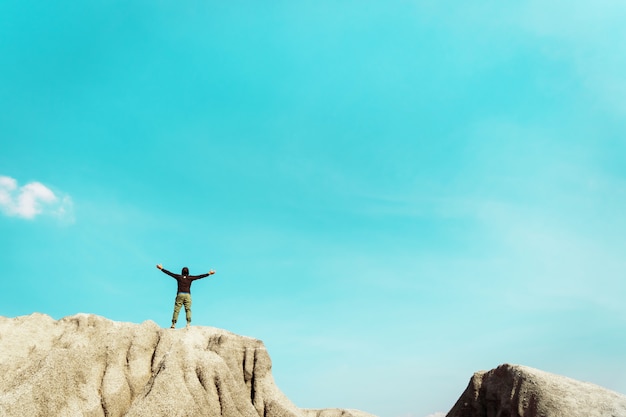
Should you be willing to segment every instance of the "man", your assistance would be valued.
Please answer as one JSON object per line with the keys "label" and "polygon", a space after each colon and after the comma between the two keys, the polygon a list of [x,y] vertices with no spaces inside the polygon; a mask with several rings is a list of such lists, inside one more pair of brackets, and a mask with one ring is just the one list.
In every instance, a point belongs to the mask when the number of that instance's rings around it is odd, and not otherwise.
{"label": "man", "polygon": [[189,328],[191,321],[192,314],[191,313],[191,307],[192,301],[191,299],[190,288],[193,281],[199,279],[204,278],[215,273],[216,271],[212,270],[205,274],[194,276],[189,275],[189,271],[187,267],[183,267],[181,275],[175,274],[163,268],[161,264],[156,265],[156,267],[165,273],[177,280],[178,285],[177,296],[176,296],[171,328],[174,330],[181,307],[184,305],[186,314],[186,319],[187,321],[186,328]]}

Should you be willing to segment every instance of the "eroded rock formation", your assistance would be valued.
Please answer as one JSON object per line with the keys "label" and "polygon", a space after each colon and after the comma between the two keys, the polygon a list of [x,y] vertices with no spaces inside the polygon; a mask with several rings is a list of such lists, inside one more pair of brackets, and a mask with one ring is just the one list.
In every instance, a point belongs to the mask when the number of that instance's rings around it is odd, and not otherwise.
{"label": "eroded rock formation", "polygon": [[56,321],[46,315],[36,314],[14,318],[0,318],[0,416],[58,417],[113,417],[204,416],[227,417],[366,417],[371,415],[355,410],[301,410],[289,401],[275,385],[271,371],[271,361],[262,341],[210,327],[192,327],[187,330],[164,330],[150,320],[141,324],[115,322],[95,315],[79,314]]}
{"label": "eroded rock formation", "polygon": [[614,392],[590,383],[586,383],[524,366],[504,364],[488,372],[478,372],[473,375],[467,388],[446,417],[626,417],[626,396]]}

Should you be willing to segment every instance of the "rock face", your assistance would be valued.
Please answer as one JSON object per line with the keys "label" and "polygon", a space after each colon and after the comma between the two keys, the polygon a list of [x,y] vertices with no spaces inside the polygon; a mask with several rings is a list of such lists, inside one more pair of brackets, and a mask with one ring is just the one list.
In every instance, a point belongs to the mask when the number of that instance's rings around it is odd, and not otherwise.
{"label": "rock face", "polygon": [[614,392],[592,384],[578,381],[523,366],[505,364],[487,372],[478,372],[473,375],[467,388],[446,417],[626,417],[626,396]]}
{"label": "rock face", "polygon": [[160,416],[177,417],[197,416],[244,417],[367,417],[372,415],[355,410],[305,410],[296,408],[275,385],[271,371],[271,361],[262,341],[210,327],[192,327],[187,330],[162,329],[152,321],[136,324],[115,322],[95,315],[79,314],[56,321],[45,315],[36,313],[11,319],[0,316],[0,417],[26,416],[33,417],[78,417],[156,417]]}

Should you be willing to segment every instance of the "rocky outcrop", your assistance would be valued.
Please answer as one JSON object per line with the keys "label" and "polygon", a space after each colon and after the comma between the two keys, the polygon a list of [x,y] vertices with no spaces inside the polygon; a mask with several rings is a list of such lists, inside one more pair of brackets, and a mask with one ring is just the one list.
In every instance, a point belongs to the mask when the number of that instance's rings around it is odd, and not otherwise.
{"label": "rocky outcrop", "polygon": [[141,324],[115,322],[95,315],[79,314],[56,321],[46,315],[36,314],[14,318],[0,318],[0,416],[58,417],[109,417],[124,416],[129,417],[190,416],[242,417],[367,417],[372,415],[354,410],[301,410],[289,401],[274,383],[269,355],[261,341],[210,327],[192,327],[186,330],[163,329],[150,320]]}
{"label": "rocky outcrop", "polygon": [[446,417],[626,417],[626,396],[611,391],[593,384],[582,382],[523,366],[505,364],[487,372],[478,372],[473,375],[467,388]]}

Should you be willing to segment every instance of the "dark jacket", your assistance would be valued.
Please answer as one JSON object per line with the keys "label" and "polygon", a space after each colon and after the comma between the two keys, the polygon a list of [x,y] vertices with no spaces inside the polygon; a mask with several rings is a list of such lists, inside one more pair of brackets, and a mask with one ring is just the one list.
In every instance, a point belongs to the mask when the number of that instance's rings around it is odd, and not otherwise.
{"label": "dark jacket", "polygon": [[[195,276],[187,275],[181,275],[173,273],[165,269],[160,269],[165,273],[177,280],[178,286],[178,293],[184,292],[185,293],[190,293],[191,283],[195,280],[203,278],[211,275],[207,273],[205,274]],[[187,268],[183,268],[183,272],[188,272]]]}

